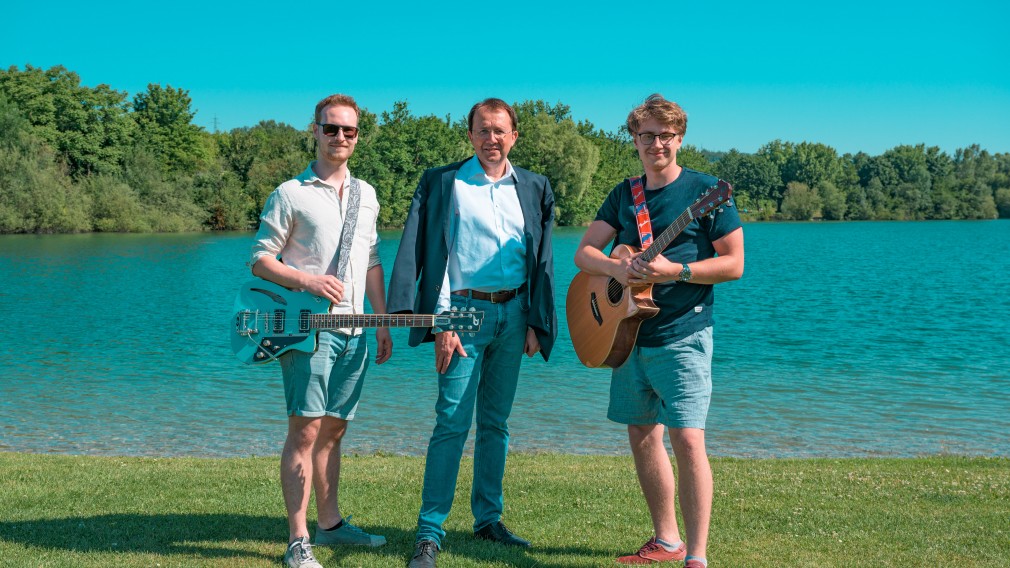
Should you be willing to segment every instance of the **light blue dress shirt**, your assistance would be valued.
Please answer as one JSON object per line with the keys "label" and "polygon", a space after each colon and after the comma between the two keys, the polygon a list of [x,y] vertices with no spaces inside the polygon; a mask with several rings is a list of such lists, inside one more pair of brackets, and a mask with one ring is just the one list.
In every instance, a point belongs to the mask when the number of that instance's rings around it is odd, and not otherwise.
{"label": "light blue dress shirt", "polygon": [[518,288],[527,281],[524,230],[524,218],[516,190],[516,174],[510,162],[506,162],[506,173],[501,179],[493,180],[485,172],[475,155],[457,171],[454,182],[453,200],[454,214],[450,228],[449,254],[447,270],[437,307],[438,314],[450,308],[449,291],[468,289],[488,292]]}

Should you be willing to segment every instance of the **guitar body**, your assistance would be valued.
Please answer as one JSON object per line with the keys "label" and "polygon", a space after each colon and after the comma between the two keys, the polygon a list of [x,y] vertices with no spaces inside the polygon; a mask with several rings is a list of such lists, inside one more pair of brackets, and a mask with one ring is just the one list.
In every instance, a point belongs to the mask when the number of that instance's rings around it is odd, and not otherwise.
{"label": "guitar body", "polygon": [[243,286],[235,300],[233,326],[231,337],[232,348],[236,356],[245,363],[259,363],[271,361],[291,349],[313,353],[317,346],[317,331],[309,326],[307,315],[329,313],[330,302],[307,292],[294,292],[274,283],[264,280],[254,280]]}
{"label": "guitar body", "polygon": [[[571,282],[566,299],[566,310],[572,343],[581,362],[588,367],[619,367],[626,361],[634,347],[641,322],[656,315],[660,311],[652,299],[652,285],[634,286],[624,286],[612,277],[587,274],[580,271]],[[638,253],[638,249],[625,245],[616,246],[609,257],[616,259],[628,258]]]}

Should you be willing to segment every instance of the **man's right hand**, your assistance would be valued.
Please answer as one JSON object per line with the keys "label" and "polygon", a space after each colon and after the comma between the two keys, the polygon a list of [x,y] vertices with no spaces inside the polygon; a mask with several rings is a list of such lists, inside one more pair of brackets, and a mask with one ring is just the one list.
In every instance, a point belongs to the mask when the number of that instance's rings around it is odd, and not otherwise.
{"label": "man's right hand", "polygon": [[324,298],[335,304],[342,302],[344,291],[343,283],[333,275],[309,275],[304,287],[305,290],[313,294]]}
{"label": "man's right hand", "polygon": [[468,356],[465,351],[458,335],[454,332],[450,331],[435,333],[435,348],[436,370],[440,374],[446,371],[454,354],[458,352],[463,358]]}
{"label": "man's right hand", "polygon": [[609,266],[609,275],[619,282],[624,286],[629,286],[629,274],[633,262],[639,255],[635,255],[633,256],[613,259],[613,261]]}

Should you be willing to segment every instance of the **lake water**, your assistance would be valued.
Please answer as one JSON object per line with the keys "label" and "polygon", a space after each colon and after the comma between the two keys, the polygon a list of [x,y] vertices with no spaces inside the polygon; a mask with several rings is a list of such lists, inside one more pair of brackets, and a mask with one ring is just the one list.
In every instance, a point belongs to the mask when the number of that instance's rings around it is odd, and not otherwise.
{"label": "lake water", "polygon": [[[982,222],[763,223],[746,225],[747,266],[743,280],[717,286],[713,399],[707,437],[712,455],[749,457],[902,456],[943,453],[1010,456],[1010,220]],[[5,330],[0,348],[0,450],[102,455],[237,456],[278,454],[287,430],[278,366],[244,366],[231,355],[227,333],[234,293],[250,275],[245,265],[252,233],[212,234],[0,236],[0,306]],[[627,454],[625,428],[605,420],[610,371],[580,366],[563,327],[551,362],[525,360],[511,425],[513,450],[597,454]],[[357,417],[344,444],[344,452],[423,455],[434,418],[435,381],[431,345],[408,348],[406,330],[393,330],[394,355],[390,363],[370,368]],[[559,317],[574,269],[571,259],[583,229],[558,229],[555,238]],[[383,233],[382,256],[388,271],[395,255],[399,233]]]}

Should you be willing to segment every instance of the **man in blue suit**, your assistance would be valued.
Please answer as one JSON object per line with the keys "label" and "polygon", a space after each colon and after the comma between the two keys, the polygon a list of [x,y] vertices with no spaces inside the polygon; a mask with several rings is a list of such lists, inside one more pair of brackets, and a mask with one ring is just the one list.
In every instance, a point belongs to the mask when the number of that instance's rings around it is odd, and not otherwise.
{"label": "man in blue suit", "polygon": [[409,567],[433,568],[445,534],[443,526],[453,502],[461,457],[476,407],[476,433],[471,503],[475,537],[510,546],[529,547],[531,543],[513,534],[501,521],[503,510],[503,480],[509,437],[507,422],[515,395],[522,354],[532,357],[539,352],[547,361],[557,335],[551,238],[554,215],[554,197],[547,178],[512,165],[507,156],[518,137],[516,114],[509,104],[491,97],[474,105],[468,116],[468,136],[476,155],[465,161],[425,171],[415,192],[391,276],[388,313],[441,313],[453,307],[484,312],[481,329],[473,335],[423,328],[411,329],[410,346],[434,340],[438,386],[436,422],[428,448],[415,548]]}

